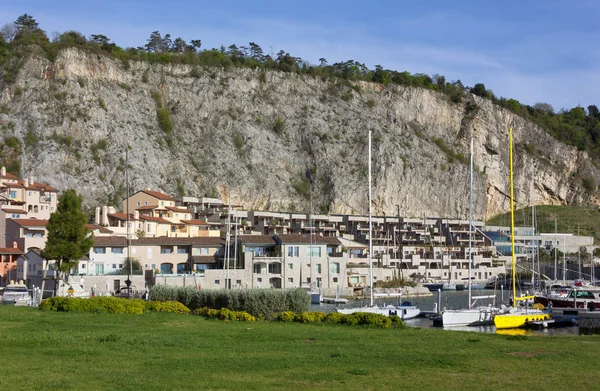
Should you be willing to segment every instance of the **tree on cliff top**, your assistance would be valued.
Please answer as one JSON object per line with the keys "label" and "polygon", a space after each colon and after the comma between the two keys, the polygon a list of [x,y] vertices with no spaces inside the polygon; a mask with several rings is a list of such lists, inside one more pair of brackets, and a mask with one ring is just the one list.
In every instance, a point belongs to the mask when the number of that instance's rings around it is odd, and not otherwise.
{"label": "tree on cliff top", "polygon": [[[85,227],[88,218],[81,208],[82,200],[80,196],[72,189],[67,189],[59,198],[57,211],[52,214],[46,227],[48,233],[46,245],[41,255],[46,259],[56,261],[56,270],[61,274],[67,272],[76,265],[79,259],[89,251],[93,244],[93,238],[88,235],[88,231]],[[55,283],[55,292],[58,287]]]}

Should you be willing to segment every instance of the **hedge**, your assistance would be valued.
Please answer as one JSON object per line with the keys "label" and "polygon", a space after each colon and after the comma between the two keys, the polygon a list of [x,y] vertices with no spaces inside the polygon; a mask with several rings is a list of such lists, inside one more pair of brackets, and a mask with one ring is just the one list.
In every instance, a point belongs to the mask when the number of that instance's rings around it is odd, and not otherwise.
{"label": "hedge", "polygon": [[180,287],[161,285],[156,285],[150,291],[150,299],[158,301],[177,301],[183,304],[191,310],[196,310],[202,308],[217,309],[226,308],[232,311],[244,311],[256,317],[271,320],[275,318],[275,314],[286,311],[301,313],[310,310],[310,296],[305,290],[299,289],[258,289],[236,290],[198,290],[193,287]]}
{"label": "hedge", "polygon": [[309,312],[297,313],[287,311],[277,314],[276,320],[282,322],[313,323],[343,324],[356,326],[357,325],[364,325],[373,327],[386,328],[392,327],[397,328],[405,326],[403,320],[398,316],[388,316],[379,314],[360,312],[349,314],[342,314],[338,312],[334,312],[326,314],[322,312]]}
{"label": "hedge", "polygon": [[150,301],[150,302],[139,299],[129,299],[106,296],[96,296],[98,297],[86,298],[58,297],[54,297],[43,300],[40,304],[40,309],[62,312],[82,311],[83,312],[103,312],[120,314],[124,313],[129,314],[141,314],[145,312],[165,312],[183,314],[187,314],[191,311],[182,304],[176,301],[156,302]]}

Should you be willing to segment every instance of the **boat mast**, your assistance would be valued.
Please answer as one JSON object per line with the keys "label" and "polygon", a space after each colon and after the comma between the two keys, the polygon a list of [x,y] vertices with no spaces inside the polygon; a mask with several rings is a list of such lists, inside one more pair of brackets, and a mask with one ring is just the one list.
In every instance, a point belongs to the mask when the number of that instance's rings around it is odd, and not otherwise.
{"label": "boat mast", "polygon": [[471,137],[470,150],[470,185],[469,208],[469,258],[468,281],[468,303],[469,309],[472,308],[472,280],[471,282],[472,274],[472,235],[473,219],[472,215],[473,199],[472,188],[473,190],[473,137]]}
{"label": "boat mast", "polygon": [[132,264],[131,251],[130,220],[130,212],[129,205],[131,201],[129,198],[130,194],[128,170],[128,147],[126,150],[126,180],[127,202],[126,206],[127,220],[127,255],[129,259],[128,278],[125,282],[128,289],[128,294],[131,298],[131,284]]}
{"label": "boat mast", "polygon": [[555,216],[555,241],[554,241],[556,245],[554,249],[554,281],[557,282],[558,280],[558,263],[557,259],[558,245],[557,226],[557,222],[556,215]]}
{"label": "boat mast", "polygon": [[516,277],[515,254],[515,242],[514,235],[515,237],[514,220],[514,203],[513,180],[513,132],[511,126],[509,133],[509,161],[510,183],[510,197],[511,219],[511,235],[512,271],[512,278],[513,300],[513,306],[517,307],[516,306]]}
{"label": "boat mast", "polygon": [[372,175],[371,148],[371,144],[372,132],[373,131],[369,130],[369,141],[368,145],[369,149],[368,156],[368,182],[369,180],[368,189],[369,215],[369,275],[370,283],[369,281],[370,291],[370,306],[374,306],[373,297],[373,277],[372,254],[373,249],[372,242]]}
{"label": "boat mast", "polygon": [[534,170],[532,166],[531,192],[531,196],[532,228],[532,238],[531,242],[532,262],[532,285],[535,291],[535,249],[534,245],[535,239],[535,214],[534,191]]}

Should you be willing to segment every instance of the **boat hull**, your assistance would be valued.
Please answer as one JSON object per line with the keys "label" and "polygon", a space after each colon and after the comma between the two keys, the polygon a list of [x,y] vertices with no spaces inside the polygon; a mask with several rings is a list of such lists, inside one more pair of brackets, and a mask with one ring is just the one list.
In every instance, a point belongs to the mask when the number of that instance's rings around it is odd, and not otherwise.
{"label": "boat hull", "polygon": [[402,320],[411,319],[417,317],[420,313],[420,309],[414,306],[386,306],[382,307],[362,307],[341,309],[337,309],[337,312],[344,314],[363,313],[374,313],[387,316],[391,316],[395,315],[400,317]]}
{"label": "boat hull", "polygon": [[519,312],[517,313],[499,314],[494,317],[494,324],[497,329],[504,329],[519,328],[527,326],[530,322],[548,320],[551,318],[551,314],[540,312],[533,312],[523,313]]}
{"label": "boat hull", "polygon": [[484,308],[480,308],[457,310],[447,310],[442,313],[442,327],[465,326],[469,326],[494,325],[494,316],[496,312],[493,308],[486,307]]}

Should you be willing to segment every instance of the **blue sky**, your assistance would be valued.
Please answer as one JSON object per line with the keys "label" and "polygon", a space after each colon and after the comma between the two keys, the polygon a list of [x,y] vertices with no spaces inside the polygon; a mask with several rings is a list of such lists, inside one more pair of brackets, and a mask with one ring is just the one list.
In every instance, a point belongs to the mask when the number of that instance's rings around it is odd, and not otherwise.
{"label": "blue sky", "polygon": [[54,32],[77,30],[87,36],[100,33],[108,36],[118,45],[124,47],[143,46],[152,31],[157,30],[174,38],[180,36],[186,40],[201,39],[204,48],[257,43],[268,53],[282,50],[315,64],[323,56],[330,63],[352,59],[365,63],[371,69],[378,63],[385,68],[414,73],[441,74],[449,81],[460,79],[467,86],[482,82],[498,96],[516,99],[524,103],[548,102],[557,110],[600,103],[600,1],[582,0],[460,1],[432,1],[372,0],[368,2],[313,0],[298,2],[256,0],[252,1],[130,0],[76,1],[0,0],[0,24],[11,22],[24,12],[32,15],[51,38]]}

